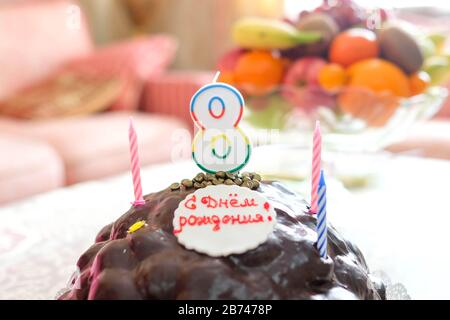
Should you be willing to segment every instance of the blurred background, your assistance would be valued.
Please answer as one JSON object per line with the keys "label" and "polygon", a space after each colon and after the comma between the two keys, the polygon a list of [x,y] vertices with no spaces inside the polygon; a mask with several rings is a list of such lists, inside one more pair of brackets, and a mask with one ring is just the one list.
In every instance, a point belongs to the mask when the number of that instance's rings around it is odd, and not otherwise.
{"label": "blurred background", "polygon": [[[379,158],[366,158],[366,154],[378,155],[390,152],[450,160],[450,104],[447,99],[449,60],[447,38],[450,34],[450,4],[442,1],[382,1],[216,0],[1,0],[0,9],[0,205],[73,184],[112,176],[129,170],[127,126],[130,114],[134,117],[138,131],[143,166],[189,157],[189,142],[182,133],[192,133],[193,127],[188,111],[189,99],[199,87],[211,81],[216,70],[222,71],[220,80],[237,86],[244,93],[249,109],[243,126],[250,132],[255,143],[285,148],[275,154],[308,164],[310,135],[314,121],[319,118],[323,125],[327,166],[349,187],[366,184]],[[287,165],[273,158],[268,167],[258,167],[271,176],[305,179],[309,170],[307,166],[287,172],[278,172]],[[365,59],[375,60],[356,69],[349,66]],[[261,130],[275,130],[276,134],[260,137]],[[338,163],[346,153],[352,153],[354,161],[346,159]],[[249,16],[265,19],[257,21],[244,21]],[[359,170],[354,167],[354,162],[367,164]],[[268,34],[268,38],[258,39],[261,34]],[[306,150],[305,156],[294,150]],[[292,151],[295,157],[285,156]]]}
{"label": "blurred background", "polygon": [[190,98],[202,86],[211,82],[219,69],[219,81],[235,85],[244,96],[246,107],[240,126],[252,139],[255,148],[246,170],[256,171],[265,178],[280,180],[309,200],[312,134],[316,120],[320,120],[323,143],[322,161],[327,179],[327,210],[332,224],[361,247],[372,271],[384,271],[407,297],[430,299],[449,299],[447,275],[450,256],[441,254],[448,249],[448,182],[450,178],[450,102],[448,98],[450,66],[450,1],[432,0],[324,0],[0,0],[0,267],[0,299],[51,299],[64,285],[72,272],[79,253],[86,249],[99,229],[127,210],[133,197],[128,136],[129,116],[133,117],[138,137],[143,191],[148,194],[195,175],[199,170],[191,159],[191,137],[195,130],[189,112]]}

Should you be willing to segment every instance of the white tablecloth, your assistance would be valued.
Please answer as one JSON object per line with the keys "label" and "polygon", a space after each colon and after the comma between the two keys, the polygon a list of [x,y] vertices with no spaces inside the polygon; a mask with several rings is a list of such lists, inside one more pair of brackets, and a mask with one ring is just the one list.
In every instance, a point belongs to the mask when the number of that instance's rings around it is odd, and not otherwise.
{"label": "white tablecloth", "polygon": [[[375,185],[357,192],[348,192],[337,183],[330,183],[328,207],[330,222],[358,244],[364,253],[371,268],[387,272],[392,279],[405,285],[412,298],[439,299],[450,299],[450,281],[447,272],[450,260],[448,256],[450,213],[448,181],[450,181],[450,162],[401,157],[389,160],[378,174],[379,178]],[[128,209],[132,194],[131,177],[127,174],[115,178],[80,184],[46,194],[0,209],[0,299],[52,299],[58,290],[65,286],[68,279],[75,268],[75,263],[80,254],[92,244],[96,233],[106,224],[113,221]],[[151,192],[166,187],[169,183],[193,176],[198,170],[192,162],[146,167],[142,172],[144,192]]]}

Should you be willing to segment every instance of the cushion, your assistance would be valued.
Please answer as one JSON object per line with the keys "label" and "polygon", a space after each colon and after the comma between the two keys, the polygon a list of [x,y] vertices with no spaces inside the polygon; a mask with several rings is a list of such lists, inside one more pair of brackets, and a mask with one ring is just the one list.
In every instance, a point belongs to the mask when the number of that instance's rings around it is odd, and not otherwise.
{"label": "cushion", "polygon": [[98,50],[94,53],[84,58],[75,60],[64,66],[47,78],[18,92],[0,103],[0,113],[3,115],[31,119],[50,118],[60,116],[82,115],[110,109],[116,110],[137,108],[140,100],[144,81],[151,75],[161,73],[172,59],[176,47],[175,42],[172,38],[164,36],[154,36],[152,37],[142,37],[112,45]]}
{"label": "cushion", "polygon": [[45,143],[34,140],[7,134],[0,133],[0,151],[2,155],[0,158],[0,204],[16,200],[54,189],[63,186],[64,182],[64,167],[61,159],[52,147]]}
{"label": "cushion", "polygon": [[[128,131],[129,116],[133,115],[138,136],[141,164],[145,165],[172,160],[173,151],[181,150],[186,152],[176,154],[187,158],[190,154],[190,140],[185,127],[182,122],[171,117],[136,113],[114,112],[85,117],[75,117],[56,120],[34,121],[12,127],[2,127],[1,131],[10,130],[25,136],[37,138],[46,141],[54,147],[64,161],[66,174],[66,183],[71,184],[87,180],[96,179],[128,171],[130,166]],[[181,136],[179,141],[172,139],[172,134],[179,132],[184,135],[185,139]]]}
{"label": "cushion", "polygon": [[193,130],[193,123],[190,116],[189,107],[190,101],[195,92],[204,85],[211,82],[214,77],[214,72],[185,71],[172,71],[156,77],[152,77],[147,81],[146,85],[143,109],[149,112],[158,113],[174,116],[182,120]]}
{"label": "cushion", "polygon": [[47,79],[27,88],[22,90],[16,94],[0,102],[0,112],[2,115],[19,118],[34,119],[39,119],[71,116],[76,115],[84,115],[108,109],[112,104],[116,102],[122,89],[122,83],[120,78],[116,78],[112,76],[100,75],[88,75],[81,72],[65,70],[64,71],[55,73]]}
{"label": "cushion", "polygon": [[0,64],[1,68],[0,77],[0,99],[1,99],[26,86],[47,76],[69,60],[89,54],[93,46],[89,34],[85,18],[75,1],[65,0],[44,0],[42,1],[14,1],[0,2]]}
{"label": "cushion", "polygon": [[150,77],[162,73],[173,60],[176,52],[177,44],[173,37],[166,35],[155,35],[151,36],[142,36],[120,42],[100,48],[90,55],[84,58],[73,60],[65,68],[73,69],[89,74],[99,75],[118,76],[122,79],[122,88],[120,96],[110,109],[115,110],[132,110],[137,108],[139,103],[142,91],[142,83]]}

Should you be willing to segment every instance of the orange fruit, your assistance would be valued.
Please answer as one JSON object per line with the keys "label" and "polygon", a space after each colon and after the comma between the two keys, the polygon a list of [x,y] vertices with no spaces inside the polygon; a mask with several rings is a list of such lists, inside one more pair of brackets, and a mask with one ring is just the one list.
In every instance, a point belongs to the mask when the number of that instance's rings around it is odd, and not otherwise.
{"label": "orange fruit", "polygon": [[342,87],[345,83],[347,78],[345,70],[341,65],[335,63],[331,63],[322,67],[319,72],[318,81],[321,87],[329,91],[334,91]]}
{"label": "orange fruit", "polygon": [[429,74],[424,71],[418,71],[420,72],[413,73],[409,78],[411,93],[411,95],[415,95],[423,93],[425,90],[429,85],[431,80]]}
{"label": "orange fruit", "polygon": [[363,120],[367,123],[368,126],[375,127],[381,127],[385,125],[396,111],[399,105],[399,98],[387,92],[378,93],[367,89],[355,87],[348,87],[338,94],[337,101],[340,110],[344,113],[349,114],[356,118]]}
{"label": "orange fruit", "polygon": [[271,52],[265,51],[251,51],[243,54],[238,60],[234,72],[234,81],[239,86],[247,93],[255,95],[260,95],[268,92],[276,87],[281,82],[284,70],[284,63],[282,59],[274,56]]}
{"label": "orange fruit", "polygon": [[234,84],[234,73],[230,71],[221,71],[219,75],[219,77],[217,81],[220,82],[226,83],[232,85]]}
{"label": "orange fruit", "polygon": [[367,29],[355,28],[342,32],[335,37],[330,46],[329,55],[329,61],[340,64],[345,67],[363,59],[374,58],[378,56],[380,50],[375,33]]}
{"label": "orange fruit", "polygon": [[373,59],[369,59],[363,60],[352,65],[346,70],[349,77],[348,85],[352,86],[366,88],[376,92],[387,92],[399,97],[408,97],[411,91],[408,77],[401,69],[392,63],[382,59],[375,58]]}

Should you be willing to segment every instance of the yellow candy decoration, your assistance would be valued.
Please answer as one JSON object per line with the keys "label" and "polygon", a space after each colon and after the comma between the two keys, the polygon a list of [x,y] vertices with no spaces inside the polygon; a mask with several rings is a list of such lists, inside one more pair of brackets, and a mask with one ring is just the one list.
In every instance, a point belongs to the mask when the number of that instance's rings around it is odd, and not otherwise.
{"label": "yellow candy decoration", "polygon": [[143,227],[146,223],[145,221],[141,220],[139,221],[138,221],[129,227],[128,231],[126,232],[129,233],[133,233]]}

